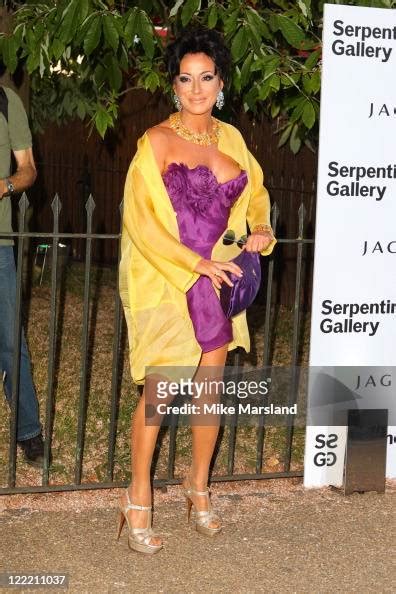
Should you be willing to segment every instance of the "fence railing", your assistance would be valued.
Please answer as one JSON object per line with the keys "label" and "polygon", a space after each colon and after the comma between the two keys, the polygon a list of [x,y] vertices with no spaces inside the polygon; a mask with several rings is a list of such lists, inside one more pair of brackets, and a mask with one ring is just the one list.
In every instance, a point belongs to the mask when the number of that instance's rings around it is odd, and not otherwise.
{"label": "fence railing", "polygon": [[[95,233],[116,233],[119,229],[118,209],[119,199],[122,195],[124,181],[130,162],[130,154],[119,159],[104,161],[80,152],[53,151],[46,148],[45,152],[37,163],[38,178],[30,193],[35,229],[47,232],[52,232],[53,214],[49,204],[56,192],[61,196],[63,208],[60,223],[60,231],[86,232],[86,215],[85,204],[90,194],[94,195],[96,204],[93,228]],[[297,210],[302,202],[305,208],[304,223],[307,237],[312,237],[315,217],[316,192],[313,176],[301,171],[296,176],[294,162],[277,168],[273,171],[263,166],[265,174],[264,182],[270,193],[271,203],[277,203],[279,207],[278,233],[282,237],[296,237],[298,233],[298,223]],[[281,254],[282,258],[283,278],[281,290],[277,297],[282,304],[293,305],[294,291],[294,245],[284,245]],[[93,260],[114,265],[117,260],[117,247],[115,242],[94,242],[92,254]],[[84,257],[85,244],[83,239],[74,239],[71,246],[74,257],[82,261]]]}
{"label": "fence railing", "polygon": [[[120,397],[123,379],[125,335],[122,310],[117,290],[118,278],[115,273],[113,285],[114,291],[110,324],[113,329],[111,352],[109,399],[105,394],[99,407],[102,420],[96,420],[97,432],[87,425],[92,366],[95,360],[95,350],[92,346],[92,319],[97,293],[92,294],[92,242],[97,241],[116,241],[120,253],[120,234],[92,233],[92,223],[95,203],[91,195],[86,202],[86,233],[60,233],[61,202],[57,194],[52,201],[53,223],[52,232],[37,233],[24,230],[28,203],[25,193],[19,201],[19,230],[10,234],[0,233],[0,238],[11,237],[17,240],[16,297],[15,310],[12,391],[8,431],[4,422],[1,433],[3,442],[9,440],[7,457],[5,443],[0,444],[4,464],[0,494],[118,487],[127,484],[128,461],[121,467],[117,455],[117,439],[125,442],[125,432],[130,433],[125,421],[120,429]],[[17,452],[17,404],[19,396],[20,352],[23,309],[23,285],[25,244],[28,239],[40,243],[44,238],[51,247],[51,274],[47,289],[49,294],[48,343],[46,360],[45,417],[44,431],[45,441],[44,461],[41,473],[41,484],[24,484],[24,480],[32,480],[37,483],[38,477],[32,479],[23,464],[20,474]],[[80,239],[85,241],[85,255],[82,300],[82,315],[78,330],[80,343],[79,350],[72,359],[79,357],[79,386],[72,389],[78,415],[72,418],[77,426],[70,430],[69,445],[71,449],[73,435],[74,461],[73,479],[51,481],[50,453],[53,445],[54,417],[63,413],[57,411],[59,396],[62,389],[59,385],[59,362],[63,328],[59,321],[61,305],[61,289],[65,282],[59,274],[60,266],[59,253],[61,241]],[[293,419],[289,418],[282,440],[282,447],[278,446],[278,458],[283,458],[275,470],[264,469],[266,445],[268,431],[263,417],[256,429],[250,457],[254,451],[254,471],[246,472],[235,467],[239,426],[228,427],[228,442],[224,465],[225,471],[212,474],[211,481],[225,481],[302,476],[301,464],[297,469],[292,467],[294,430]],[[301,344],[302,288],[310,271],[303,265],[306,246],[313,243],[313,239],[304,237],[305,209],[302,204],[297,212],[298,236],[293,238],[279,238],[277,243],[296,246],[294,300],[289,337],[291,344],[290,354],[287,364],[294,368],[298,365]],[[260,356],[263,366],[271,365],[271,346],[274,336],[273,312],[274,308],[274,283],[279,281],[276,276],[276,266],[279,249],[275,249],[274,254],[269,258],[265,284],[262,291],[265,295],[265,304],[256,306],[262,310],[263,328],[263,348]],[[175,474],[177,451],[178,426],[173,423],[167,434],[167,454],[162,475],[153,482],[156,487],[182,482]],[[101,449],[99,480],[84,479],[84,465],[89,461],[85,452],[87,433],[92,443],[98,438],[97,450]],[[276,234],[279,217],[279,209],[276,203],[272,206],[272,225]],[[234,356],[234,365],[242,365],[244,355],[238,350]],[[28,318],[29,327],[34,327],[34,319]],[[127,457],[128,448],[124,444],[123,457]],[[292,383],[291,401],[296,391]],[[52,455],[52,464],[56,466],[56,457]],[[129,404],[125,404],[130,418]],[[104,445],[104,432],[108,436]],[[226,437],[223,432],[223,443]]]}

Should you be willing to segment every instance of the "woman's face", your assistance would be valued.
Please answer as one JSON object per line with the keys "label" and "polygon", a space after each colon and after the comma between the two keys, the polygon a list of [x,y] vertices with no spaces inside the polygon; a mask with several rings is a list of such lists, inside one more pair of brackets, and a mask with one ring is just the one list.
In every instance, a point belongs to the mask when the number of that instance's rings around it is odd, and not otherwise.
{"label": "woman's face", "polygon": [[215,63],[210,57],[203,53],[185,54],[180,63],[180,73],[175,78],[173,86],[174,91],[179,98],[181,102],[183,110],[198,115],[211,111],[216,101],[218,93],[223,87],[223,83],[218,74],[215,74]]}

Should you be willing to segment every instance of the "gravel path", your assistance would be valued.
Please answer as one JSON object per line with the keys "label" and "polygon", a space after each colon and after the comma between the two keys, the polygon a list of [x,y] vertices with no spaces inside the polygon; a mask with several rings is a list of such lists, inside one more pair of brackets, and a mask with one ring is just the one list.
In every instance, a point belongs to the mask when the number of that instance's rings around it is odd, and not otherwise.
{"label": "gravel path", "polygon": [[[389,481],[386,494],[369,493],[344,497],[340,492],[330,489],[304,490],[299,479],[220,484],[213,485],[213,504],[224,520],[223,533],[212,539],[205,538],[187,526],[184,503],[179,487],[171,487],[167,494],[155,493],[155,527],[165,539],[166,547],[157,555],[149,557],[128,550],[126,529],[118,543],[115,539],[117,516],[116,508],[120,490],[9,496],[0,497],[1,523],[0,563],[2,571],[67,571],[71,577],[68,592],[96,594],[107,593],[223,594],[232,591],[239,594],[274,593],[322,594],[345,593],[395,593],[396,586],[394,530],[396,483]],[[61,592],[65,590],[51,588],[30,590],[4,589],[0,592]]]}

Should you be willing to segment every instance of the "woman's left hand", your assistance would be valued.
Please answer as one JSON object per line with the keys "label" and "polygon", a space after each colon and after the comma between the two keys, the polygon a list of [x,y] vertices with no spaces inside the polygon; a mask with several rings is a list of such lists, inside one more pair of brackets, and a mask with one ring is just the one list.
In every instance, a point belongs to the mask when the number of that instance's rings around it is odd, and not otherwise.
{"label": "woman's left hand", "polygon": [[247,241],[243,249],[249,252],[260,252],[267,248],[273,239],[273,235],[266,231],[259,231],[251,233],[248,237]]}

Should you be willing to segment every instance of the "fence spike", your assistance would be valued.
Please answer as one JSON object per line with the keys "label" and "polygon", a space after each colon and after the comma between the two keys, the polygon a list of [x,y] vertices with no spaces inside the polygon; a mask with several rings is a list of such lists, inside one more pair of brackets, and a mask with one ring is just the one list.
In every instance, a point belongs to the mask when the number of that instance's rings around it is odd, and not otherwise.
{"label": "fence spike", "polygon": [[85,207],[88,214],[92,214],[92,213],[96,206],[96,204],[93,198],[92,194],[90,194],[86,202]]}
{"label": "fence spike", "polygon": [[301,203],[299,208],[298,211],[298,216],[299,226],[298,224],[299,230],[299,237],[301,238],[303,237],[304,219],[306,211],[306,209],[304,205],[304,203]]}
{"label": "fence spike", "polygon": [[56,193],[51,204],[51,206],[54,216],[59,215],[60,212],[62,207],[62,204],[59,197],[58,193]]}
{"label": "fence spike", "polygon": [[19,210],[21,215],[23,215],[25,214],[27,209],[29,206],[29,202],[27,196],[25,192],[24,191],[18,203],[19,207]]}
{"label": "fence spike", "polygon": [[277,202],[274,202],[271,209],[271,225],[274,232],[275,234],[278,219],[279,215],[279,208],[277,204]]}

